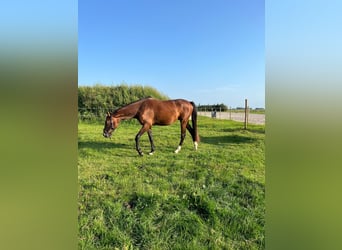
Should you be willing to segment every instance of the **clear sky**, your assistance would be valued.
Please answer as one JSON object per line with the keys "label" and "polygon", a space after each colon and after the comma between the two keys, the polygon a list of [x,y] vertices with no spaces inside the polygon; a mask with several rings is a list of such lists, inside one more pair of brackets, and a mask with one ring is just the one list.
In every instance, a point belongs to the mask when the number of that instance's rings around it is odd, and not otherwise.
{"label": "clear sky", "polygon": [[79,0],[78,25],[78,76],[79,86],[86,85],[90,86],[99,83],[105,85],[116,85],[124,82],[128,84],[138,84],[151,86],[173,99],[178,98],[183,98],[194,101],[198,104],[212,104],[223,103],[231,107],[244,106],[244,98],[248,99],[250,108],[265,107],[265,62],[264,1],[258,0],[138,0]]}

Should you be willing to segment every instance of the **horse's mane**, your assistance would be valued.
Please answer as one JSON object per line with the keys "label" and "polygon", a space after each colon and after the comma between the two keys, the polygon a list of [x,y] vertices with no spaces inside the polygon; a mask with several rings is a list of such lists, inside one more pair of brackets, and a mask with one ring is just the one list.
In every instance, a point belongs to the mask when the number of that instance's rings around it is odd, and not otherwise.
{"label": "horse's mane", "polygon": [[127,106],[141,101],[148,99],[153,98],[152,96],[148,96],[146,97],[145,97],[141,99],[137,100],[123,106]]}
{"label": "horse's mane", "polygon": [[127,106],[143,101],[147,99],[149,99],[153,98],[152,96],[148,96],[146,97],[145,97],[141,99],[134,101],[128,104],[124,104],[126,105],[119,107],[121,108],[118,108],[112,112],[110,113],[113,115],[114,115],[121,109]]}

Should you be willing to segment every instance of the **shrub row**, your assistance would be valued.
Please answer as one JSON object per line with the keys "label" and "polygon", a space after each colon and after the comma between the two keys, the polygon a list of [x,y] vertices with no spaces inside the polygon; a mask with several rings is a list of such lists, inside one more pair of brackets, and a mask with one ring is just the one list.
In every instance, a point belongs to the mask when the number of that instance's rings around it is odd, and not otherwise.
{"label": "shrub row", "polygon": [[154,88],[149,86],[135,85],[131,85],[123,84],[112,86],[105,86],[98,84],[94,86],[82,86],[78,87],[78,116],[79,120],[95,121],[103,118],[107,112],[111,112],[118,108],[127,104],[145,97],[149,96],[164,100],[169,98]]}

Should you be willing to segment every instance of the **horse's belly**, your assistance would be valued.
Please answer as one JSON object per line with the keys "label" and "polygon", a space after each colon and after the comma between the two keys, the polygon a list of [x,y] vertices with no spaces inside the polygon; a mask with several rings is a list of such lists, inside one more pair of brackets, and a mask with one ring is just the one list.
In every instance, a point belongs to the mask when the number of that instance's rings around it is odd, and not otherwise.
{"label": "horse's belly", "polygon": [[163,126],[169,125],[175,122],[175,120],[171,119],[162,119],[160,120],[156,120],[154,124],[154,125],[158,125]]}

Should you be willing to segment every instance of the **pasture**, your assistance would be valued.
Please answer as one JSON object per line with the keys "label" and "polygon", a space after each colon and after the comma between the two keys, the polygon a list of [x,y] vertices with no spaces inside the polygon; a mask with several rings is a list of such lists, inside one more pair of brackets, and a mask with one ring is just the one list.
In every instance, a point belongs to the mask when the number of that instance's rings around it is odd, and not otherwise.
{"label": "pasture", "polygon": [[145,154],[142,158],[136,152],[134,138],[141,126],[134,120],[122,122],[110,140],[102,137],[103,123],[78,123],[78,176],[79,186],[78,207],[79,249],[265,249],[265,161],[264,157],[265,143],[265,127],[261,125],[249,125],[248,130],[243,130],[243,123],[225,120],[219,120],[198,116],[198,128],[201,139],[198,151],[194,151],[191,137],[188,131],[181,152],[174,154],[180,140],[180,126],[178,122],[170,126],[153,126],[153,132],[156,149],[155,155],[148,155],[150,148],[147,134],[142,135],[140,144]]}

